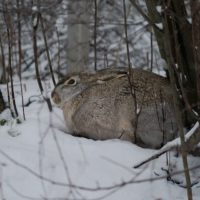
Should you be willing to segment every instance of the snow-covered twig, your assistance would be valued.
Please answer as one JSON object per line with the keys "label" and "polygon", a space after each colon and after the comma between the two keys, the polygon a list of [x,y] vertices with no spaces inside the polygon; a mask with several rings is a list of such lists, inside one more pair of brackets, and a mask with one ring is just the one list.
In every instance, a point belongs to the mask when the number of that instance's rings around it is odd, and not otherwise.
{"label": "snow-covered twig", "polygon": [[[143,165],[148,162],[153,160],[159,157],[163,154],[176,148],[180,148],[181,146],[180,138],[176,138],[176,139],[170,142],[169,142],[164,146],[157,152],[150,157],[143,161],[135,165],[134,168],[137,168]],[[194,146],[194,138],[195,138],[195,142],[199,142],[196,139],[198,137],[200,137],[199,130],[199,122],[196,122],[196,123],[193,127],[185,136],[185,141],[186,149],[188,152],[191,151]]]}

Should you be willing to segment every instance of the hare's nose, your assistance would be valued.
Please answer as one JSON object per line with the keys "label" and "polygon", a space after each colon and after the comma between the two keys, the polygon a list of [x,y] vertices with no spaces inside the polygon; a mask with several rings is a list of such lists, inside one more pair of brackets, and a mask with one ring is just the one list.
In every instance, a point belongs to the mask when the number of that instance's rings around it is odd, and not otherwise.
{"label": "hare's nose", "polygon": [[57,92],[54,90],[53,90],[51,94],[52,99],[55,104],[60,104],[61,103],[61,99]]}

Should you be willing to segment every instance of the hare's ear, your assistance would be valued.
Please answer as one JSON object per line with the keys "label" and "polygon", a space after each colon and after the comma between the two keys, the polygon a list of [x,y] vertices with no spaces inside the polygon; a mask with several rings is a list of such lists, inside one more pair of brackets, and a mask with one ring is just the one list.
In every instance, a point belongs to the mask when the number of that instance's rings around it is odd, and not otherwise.
{"label": "hare's ear", "polygon": [[117,72],[119,73],[116,73],[112,74],[114,73],[104,75],[104,76],[98,78],[97,81],[98,84],[104,84],[105,82],[120,78],[126,76],[127,76],[127,72]]}
{"label": "hare's ear", "polygon": [[77,74],[76,76],[73,76],[69,77],[66,81],[65,79],[64,85],[67,86],[69,85],[70,86],[76,85],[79,81],[80,83],[80,78]]}

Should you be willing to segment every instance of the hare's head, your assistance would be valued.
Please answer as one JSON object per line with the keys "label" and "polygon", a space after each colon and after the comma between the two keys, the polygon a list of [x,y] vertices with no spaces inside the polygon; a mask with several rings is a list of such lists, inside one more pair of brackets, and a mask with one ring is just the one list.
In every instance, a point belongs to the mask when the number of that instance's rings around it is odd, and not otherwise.
{"label": "hare's head", "polygon": [[82,82],[79,74],[73,74],[64,78],[60,81],[59,81],[54,89],[51,94],[52,98],[52,99],[54,102],[56,104],[60,106],[65,102],[71,99],[80,93],[85,89],[87,88],[87,87],[86,83],[85,85],[83,80]]}

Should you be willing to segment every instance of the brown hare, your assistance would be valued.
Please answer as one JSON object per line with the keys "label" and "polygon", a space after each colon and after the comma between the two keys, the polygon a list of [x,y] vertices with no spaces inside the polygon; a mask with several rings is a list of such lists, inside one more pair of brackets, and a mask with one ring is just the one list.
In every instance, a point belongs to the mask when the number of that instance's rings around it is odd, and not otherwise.
{"label": "brown hare", "polygon": [[158,148],[175,137],[177,132],[177,126],[175,120],[172,98],[172,93],[169,82],[166,78],[157,75],[150,72],[139,69],[132,69],[132,79],[130,76],[127,68],[110,68],[97,71],[96,73],[71,73],[58,83],[52,93],[52,100],[63,110],[64,116],[68,130],[71,134],[98,140],[101,140],[117,138],[130,141],[146,147],[154,148]]}

